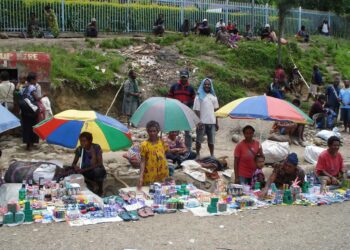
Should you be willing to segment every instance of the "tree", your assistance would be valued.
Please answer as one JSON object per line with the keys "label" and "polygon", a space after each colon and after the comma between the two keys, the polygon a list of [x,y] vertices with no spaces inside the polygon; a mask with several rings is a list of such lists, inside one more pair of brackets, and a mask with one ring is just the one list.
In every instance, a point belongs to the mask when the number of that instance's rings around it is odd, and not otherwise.
{"label": "tree", "polygon": [[282,60],[282,49],[281,38],[283,34],[284,30],[284,23],[285,19],[291,8],[299,6],[300,2],[300,0],[276,0],[276,6],[278,10],[278,63],[280,64]]}

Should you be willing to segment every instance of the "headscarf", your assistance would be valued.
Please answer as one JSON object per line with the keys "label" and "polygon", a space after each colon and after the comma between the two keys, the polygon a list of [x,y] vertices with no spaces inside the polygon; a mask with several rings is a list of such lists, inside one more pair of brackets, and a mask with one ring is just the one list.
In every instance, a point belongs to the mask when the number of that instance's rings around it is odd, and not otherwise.
{"label": "headscarf", "polygon": [[215,91],[213,86],[213,82],[210,78],[206,78],[202,80],[197,92],[198,96],[201,101],[205,98],[207,94],[204,89],[204,84],[206,80],[209,80],[211,84],[211,88],[210,93],[215,96],[216,96]]}
{"label": "headscarf", "polygon": [[298,165],[298,157],[296,153],[292,153],[290,154],[289,154],[287,158],[287,162],[288,162],[296,166]]}

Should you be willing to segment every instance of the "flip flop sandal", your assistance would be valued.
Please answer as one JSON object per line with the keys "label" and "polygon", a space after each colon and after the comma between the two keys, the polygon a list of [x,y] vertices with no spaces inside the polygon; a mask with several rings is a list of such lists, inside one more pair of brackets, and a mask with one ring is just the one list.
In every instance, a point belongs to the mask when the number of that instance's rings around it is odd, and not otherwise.
{"label": "flip flop sandal", "polygon": [[148,216],[154,216],[154,213],[151,207],[146,206],[145,205],[144,210]]}
{"label": "flip flop sandal", "polygon": [[120,196],[124,201],[128,203],[130,198],[127,194],[121,193]]}
{"label": "flip flop sandal", "polygon": [[138,215],[142,218],[145,218],[149,217],[149,216],[144,209],[145,208],[139,208],[137,211]]}
{"label": "flip flop sandal", "polygon": [[132,218],[128,212],[124,210],[125,211],[122,211],[119,213],[118,214],[119,217],[123,219],[123,221],[128,221],[132,220]]}
{"label": "flip flop sandal", "polygon": [[139,219],[139,217],[137,211],[133,210],[135,211],[130,211],[129,214],[130,216],[132,221],[138,221]]}
{"label": "flip flop sandal", "polygon": [[126,194],[132,199],[135,199],[136,197],[136,192],[132,191],[130,191]]}

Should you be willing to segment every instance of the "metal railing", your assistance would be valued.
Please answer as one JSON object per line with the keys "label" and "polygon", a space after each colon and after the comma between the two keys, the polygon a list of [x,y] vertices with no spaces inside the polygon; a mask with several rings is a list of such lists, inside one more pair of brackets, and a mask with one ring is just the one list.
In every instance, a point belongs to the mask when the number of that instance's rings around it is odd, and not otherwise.
{"label": "metal railing", "polygon": [[[278,12],[273,6],[247,3],[242,3],[232,2],[228,0],[0,0],[0,30],[10,32],[26,30],[28,20],[31,12],[35,13],[42,26],[46,26],[44,11],[44,6],[49,5],[55,11],[61,31],[80,32],[84,32],[87,25],[92,18],[96,18],[99,30],[106,32],[152,32],[153,24],[159,14],[164,14],[166,30],[175,31],[179,31],[184,19],[189,19],[191,26],[197,20],[208,19],[210,25],[214,28],[217,21],[221,18],[225,19],[226,24],[229,22],[236,23],[239,30],[244,30],[246,24],[250,24],[255,33],[267,23],[273,28],[277,30]],[[332,35],[346,38],[350,36],[349,27],[349,21],[344,17],[338,16],[333,13],[308,10],[297,8],[291,10],[286,19],[285,33],[289,35],[294,34],[300,29],[301,25],[305,25],[307,30],[312,34],[317,32],[317,29],[324,19],[328,20],[332,31]]]}

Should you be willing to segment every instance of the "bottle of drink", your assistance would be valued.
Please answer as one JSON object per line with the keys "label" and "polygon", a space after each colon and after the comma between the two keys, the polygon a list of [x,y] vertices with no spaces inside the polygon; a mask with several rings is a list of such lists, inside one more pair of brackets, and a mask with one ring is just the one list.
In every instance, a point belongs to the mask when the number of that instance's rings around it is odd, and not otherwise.
{"label": "bottle of drink", "polygon": [[19,201],[24,201],[26,198],[26,185],[27,184],[23,183],[21,189],[19,191]]}

